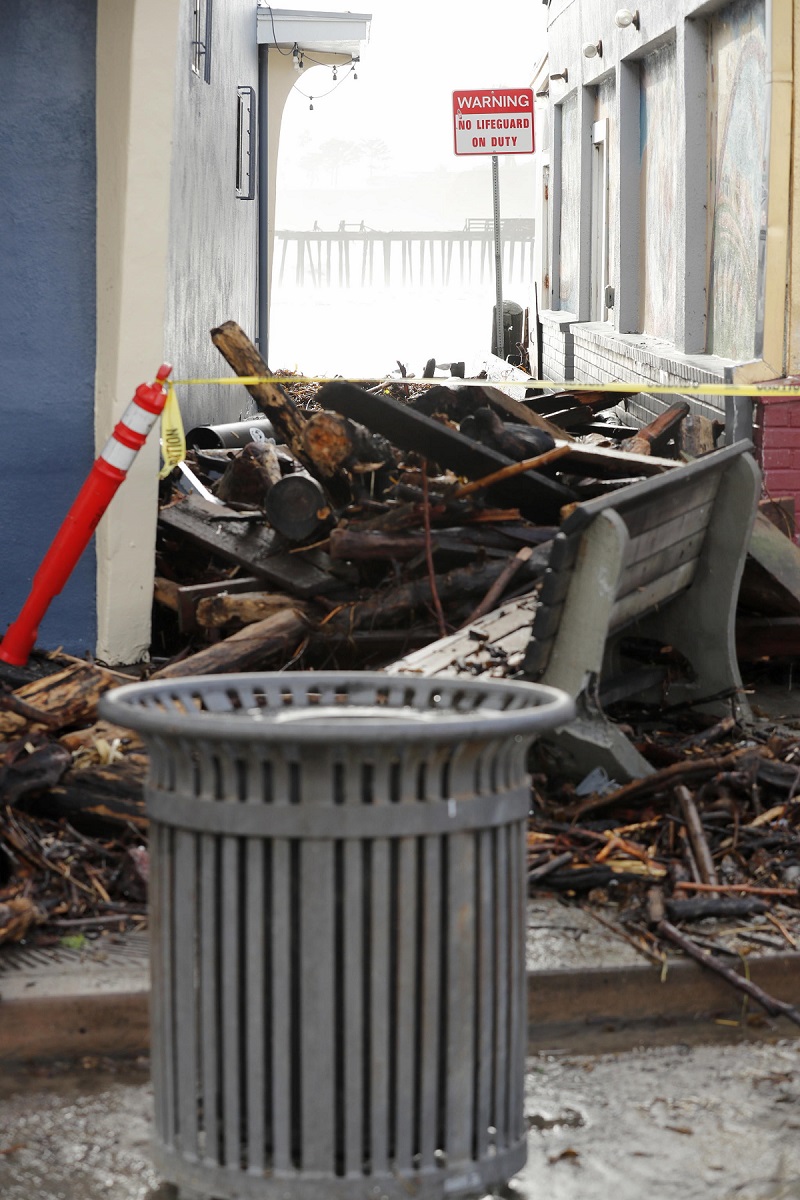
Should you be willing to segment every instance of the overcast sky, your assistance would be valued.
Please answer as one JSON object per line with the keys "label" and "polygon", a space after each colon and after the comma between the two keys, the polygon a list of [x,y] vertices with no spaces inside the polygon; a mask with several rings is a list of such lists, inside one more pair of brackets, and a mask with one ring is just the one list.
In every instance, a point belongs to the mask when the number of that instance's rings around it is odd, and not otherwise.
{"label": "overcast sky", "polygon": [[[358,79],[346,78],[334,91],[330,68],[305,68],[287,102],[281,138],[307,144],[309,133],[315,145],[331,137],[352,140],[382,139],[386,144],[394,167],[404,165],[408,170],[469,165],[454,155],[452,140],[452,91],[457,88],[508,87],[529,86],[534,66],[543,54],[546,7],[538,0],[496,0],[491,6],[483,0],[373,0],[372,4],[353,5],[351,11],[372,12],[371,35],[357,68]],[[345,7],[324,2],[307,6],[323,11]],[[310,112],[308,96],[314,96],[314,110]]]}

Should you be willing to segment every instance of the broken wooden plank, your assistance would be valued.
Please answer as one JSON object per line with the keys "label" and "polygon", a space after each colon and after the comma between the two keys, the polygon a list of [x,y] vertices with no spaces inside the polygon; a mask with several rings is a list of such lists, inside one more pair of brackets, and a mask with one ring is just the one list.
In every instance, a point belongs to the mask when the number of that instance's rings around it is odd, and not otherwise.
{"label": "broken wooden plank", "polygon": [[800,549],[771,522],[763,512],[757,512],[748,550],[739,596],[740,605],[756,613],[778,616],[800,616]]}
{"label": "broken wooden plank", "polygon": [[564,445],[569,446],[569,452],[561,464],[561,469],[573,473],[594,474],[601,478],[612,478],[616,476],[629,477],[635,467],[637,474],[644,476],[658,475],[681,466],[676,460],[666,459],[652,455],[643,455],[636,453],[624,453],[620,449],[564,440],[556,442],[557,446]]}
{"label": "broken wooden plank", "polygon": [[[305,422],[304,416],[280,385],[272,383],[258,383],[245,385],[260,411],[271,421],[278,432],[295,454],[302,454],[302,435]],[[238,376],[269,377],[272,373],[252,342],[236,322],[228,321],[210,331],[213,343]]]}
{"label": "broken wooden plank", "polygon": [[517,599],[503,603],[496,609],[454,633],[407,655],[386,667],[389,674],[417,674],[425,676],[444,674],[457,674],[474,676],[505,677],[519,668],[530,640],[532,620],[539,605],[538,594],[531,592]]}
{"label": "broken wooden plank", "polygon": [[291,657],[298,643],[308,634],[309,626],[304,606],[297,605],[280,611],[263,620],[247,626],[224,640],[182,660],[165,666],[154,673],[152,678],[174,678],[245,670],[265,664],[276,656]]}
{"label": "broken wooden plank", "polygon": [[330,591],[338,582],[325,571],[307,560],[302,554],[283,553],[283,541],[276,532],[255,522],[232,523],[217,519],[213,511],[203,507],[200,499],[190,496],[160,511],[159,522],[164,528],[184,535],[214,555],[242,566],[252,574],[301,598],[307,598]]}
{"label": "broken wooden plank", "polygon": [[[317,397],[320,405],[337,411],[381,434],[402,450],[425,454],[428,458],[468,478],[479,478],[511,464],[512,460],[479,444],[458,432],[384,394],[374,395],[352,384],[336,381],[322,386]],[[500,484],[491,490],[496,502],[516,505],[527,517],[546,523],[557,522],[561,506],[575,499],[574,493],[562,483],[535,472],[528,472],[509,482]]]}
{"label": "broken wooden plank", "polygon": [[676,400],[648,424],[639,429],[636,433],[622,448],[626,451],[642,454],[663,453],[671,440],[677,437],[681,424],[691,411],[688,401]]}
{"label": "broken wooden plank", "polygon": [[484,385],[481,389],[489,405],[498,413],[512,422],[526,424],[549,433],[556,439],[563,437],[563,429],[515,398],[506,394],[496,387]]}
{"label": "broken wooden plank", "polygon": [[740,660],[754,662],[764,658],[774,658],[784,660],[800,657],[800,616],[781,617],[771,616],[753,617],[737,615],[736,626],[736,647],[737,655]]}
{"label": "broken wooden plank", "polygon": [[[120,673],[86,662],[77,661],[65,669],[26,684],[13,693],[34,710],[39,710],[43,715],[42,725],[52,728],[64,728],[94,715],[99,697],[106,691],[123,683],[129,683],[130,679]],[[0,735],[13,736],[28,728],[35,719],[32,713],[25,715],[13,711],[0,711]]]}
{"label": "broken wooden plank", "polygon": [[220,628],[233,622],[238,622],[245,625],[261,621],[285,609],[294,607],[296,601],[283,593],[271,593],[260,591],[251,591],[234,594],[218,594],[201,599],[197,605],[196,616],[198,625],[203,629]]}

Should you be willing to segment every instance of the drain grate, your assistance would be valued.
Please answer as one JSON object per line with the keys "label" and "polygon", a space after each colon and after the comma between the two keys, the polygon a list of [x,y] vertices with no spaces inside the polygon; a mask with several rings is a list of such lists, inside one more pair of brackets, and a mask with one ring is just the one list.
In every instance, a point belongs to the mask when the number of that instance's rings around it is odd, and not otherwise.
{"label": "drain grate", "polygon": [[52,971],[60,973],[78,971],[106,971],[121,967],[141,966],[145,970],[148,965],[148,936],[146,932],[140,931],[121,935],[117,934],[93,939],[80,948],[60,946],[44,947],[17,945],[0,947],[0,978],[25,974],[45,974]]}

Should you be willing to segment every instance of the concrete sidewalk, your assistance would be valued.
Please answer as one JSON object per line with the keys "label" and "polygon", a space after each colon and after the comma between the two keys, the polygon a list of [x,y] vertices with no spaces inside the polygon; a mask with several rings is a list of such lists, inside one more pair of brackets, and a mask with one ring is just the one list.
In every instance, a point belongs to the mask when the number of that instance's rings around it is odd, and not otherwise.
{"label": "concrete sidewalk", "polygon": [[[751,1002],[747,1021],[741,1023],[743,997],[724,981],[693,962],[675,956],[664,972],[581,908],[544,895],[529,901],[527,949],[528,991],[528,1044],[530,1052],[555,1046],[596,1053],[682,1041],[729,1040],[731,1036],[759,1037],[792,1036],[798,1029],[785,1020],[772,1021]],[[147,1053],[149,1046],[148,1015],[149,978],[147,933],[104,936],[87,943],[84,949],[5,947],[0,952],[0,1062],[71,1059],[93,1056],[127,1056]],[[800,953],[749,954],[747,975],[768,992],[787,1002],[800,1003]],[[613,922],[613,908],[604,919]]]}
{"label": "concrete sidewalk", "polygon": [[[685,959],[671,961],[665,976],[587,912],[548,896],[530,900],[528,912],[528,1058],[526,1066],[527,1165],[513,1180],[505,1196],[527,1200],[640,1200],[644,1194],[660,1200],[798,1200],[800,1196],[800,1039],[789,1039],[798,1027],[757,1015],[754,1004],[745,1018],[740,996],[726,983]],[[14,1200],[176,1200],[176,1191],[158,1177],[149,1155],[153,1095],[148,1075],[148,993],[147,934],[100,937],[81,950],[5,949],[0,956],[0,1158],[0,1197]],[[800,1000],[800,954],[775,954],[748,958],[749,976],[782,1000]]]}

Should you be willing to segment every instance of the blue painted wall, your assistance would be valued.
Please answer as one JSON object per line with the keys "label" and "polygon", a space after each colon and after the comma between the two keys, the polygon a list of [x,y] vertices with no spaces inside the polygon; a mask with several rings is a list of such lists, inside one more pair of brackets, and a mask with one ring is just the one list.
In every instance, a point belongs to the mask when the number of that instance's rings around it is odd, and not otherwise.
{"label": "blue painted wall", "polygon": [[[32,577],[93,461],[95,338],[95,91],[96,3],[92,0],[3,0],[0,4],[0,411],[2,415],[2,470],[0,474],[0,632],[15,618],[29,590]],[[95,555],[91,545],[40,627],[39,646],[81,654],[94,648],[96,636]]]}

